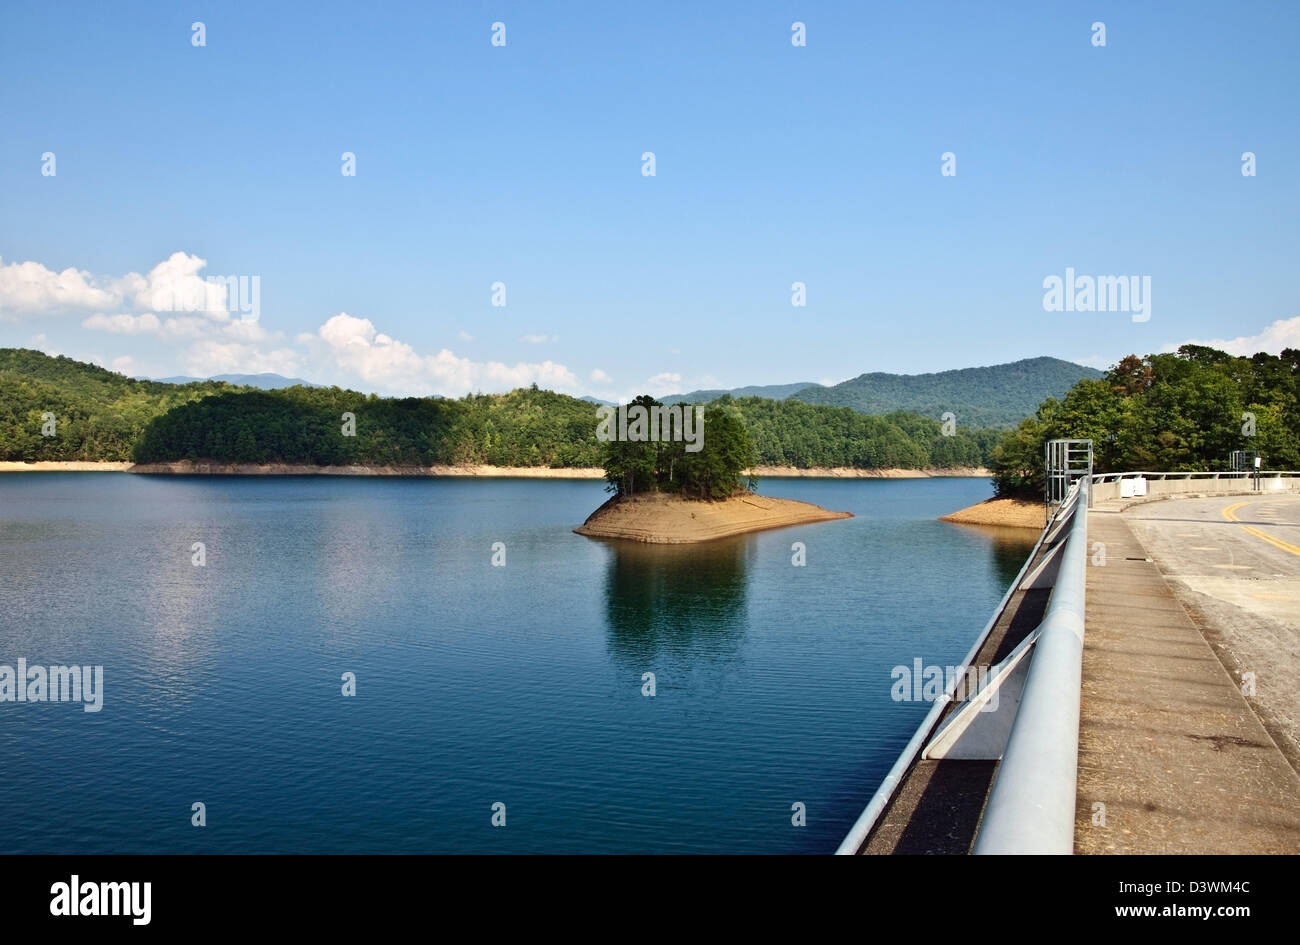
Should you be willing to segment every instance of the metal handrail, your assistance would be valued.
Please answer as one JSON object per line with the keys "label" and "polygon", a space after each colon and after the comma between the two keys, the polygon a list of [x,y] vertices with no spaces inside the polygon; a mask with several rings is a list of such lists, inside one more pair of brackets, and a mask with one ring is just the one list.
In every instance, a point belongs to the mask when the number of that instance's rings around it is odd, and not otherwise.
{"label": "metal handrail", "polygon": [[1084,625],[1087,552],[1087,508],[1077,501],[1058,572],[1037,640],[1014,723],[991,790],[973,852],[977,854],[1072,854],[1077,790],[1077,763]]}
{"label": "metal handrail", "polygon": [[1300,471],[1270,470],[1247,470],[1245,471],[1168,471],[1160,472],[1132,471],[1105,473],[1093,473],[1092,478],[1093,482],[1112,482],[1127,478],[1146,478],[1159,480],[1200,478],[1217,479],[1246,479],[1253,478],[1257,475],[1261,478],[1300,477]]}
{"label": "metal handrail", "polygon": [[[836,851],[836,855],[852,855],[856,854],[897,790],[910,766],[925,745],[941,714],[951,700],[959,679],[948,680],[943,698],[936,699],[911,738]],[[960,665],[965,666],[973,665],[978,653],[1035,560],[1044,541],[1062,515],[1068,515],[1074,507],[1070,502],[1077,501],[1078,491],[1076,486],[1073,499],[1069,496],[1045,526],[1037,542],[989,620]]]}
{"label": "metal handrail", "polygon": [[[971,665],[1016,589],[1020,586],[1047,537],[1064,517],[1074,513],[1056,580],[1039,633],[1016,718],[992,788],[973,852],[977,854],[1008,853],[1072,853],[1077,784],[1077,763],[1087,552],[1087,508],[1078,498],[1087,484],[1080,478],[1050,520],[1021,568],[961,665]],[[838,855],[858,853],[928,739],[951,697],[956,680],[951,680],[945,695],[934,704],[837,850]],[[1118,472],[1093,474],[1087,478],[1089,485],[1139,477],[1156,480],[1300,478],[1300,471],[1277,470],[1243,471]]]}

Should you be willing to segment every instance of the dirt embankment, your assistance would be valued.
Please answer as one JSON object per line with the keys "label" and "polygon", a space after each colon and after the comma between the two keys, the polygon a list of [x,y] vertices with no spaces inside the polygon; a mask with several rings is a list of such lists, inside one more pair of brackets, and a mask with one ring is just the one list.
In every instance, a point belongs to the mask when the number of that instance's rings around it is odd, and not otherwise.
{"label": "dirt embankment", "polygon": [[714,502],[698,501],[657,493],[640,496],[615,497],[596,510],[576,532],[589,537],[624,539],[652,543],[688,543],[706,541],[759,530],[852,517],[851,513],[831,511],[809,503],[750,494]]}
{"label": "dirt embankment", "polygon": [[1046,523],[1046,514],[1044,504],[1038,501],[1008,498],[992,498],[944,516],[940,516],[940,520],[968,524],[992,525],[1029,528],[1040,530],[1044,528]]}

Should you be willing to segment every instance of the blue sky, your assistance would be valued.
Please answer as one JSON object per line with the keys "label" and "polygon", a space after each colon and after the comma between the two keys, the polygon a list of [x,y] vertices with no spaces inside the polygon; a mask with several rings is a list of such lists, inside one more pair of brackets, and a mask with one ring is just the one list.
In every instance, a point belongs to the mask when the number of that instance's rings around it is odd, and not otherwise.
{"label": "blue sky", "polygon": [[[1103,365],[1189,340],[1229,340],[1240,351],[1300,345],[1300,297],[1295,278],[1300,229],[1300,71],[1294,66],[1300,3],[1087,3],[341,3],[184,3],[10,5],[0,28],[0,345],[37,347],[148,376],[271,371],[388,393],[461,393],[530,383],[609,398],[740,384],[840,380],[867,371],[928,372],[1048,354]],[[1076,273],[1151,277],[1151,316],[1044,311],[1044,277]],[[218,311],[180,312],[150,306],[159,287],[230,274],[260,278],[256,322]],[[806,23],[807,46],[791,45],[793,22]],[[793,282],[806,284],[807,306],[791,306]],[[1244,151],[1256,154],[1257,177],[1241,175]],[[492,283],[506,283],[506,306],[491,305]],[[342,152],[356,154],[356,176],[341,174]],[[956,154],[956,176],[941,175],[942,153]],[[207,46],[193,46],[191,23],[204,23]],[[492,46],[492,23],[505,23],[506,46]],[[642,176],[644,151],[655,152],[656,176]],[[1095,21],[1105,23],[1106,46],[1092,45]]]}

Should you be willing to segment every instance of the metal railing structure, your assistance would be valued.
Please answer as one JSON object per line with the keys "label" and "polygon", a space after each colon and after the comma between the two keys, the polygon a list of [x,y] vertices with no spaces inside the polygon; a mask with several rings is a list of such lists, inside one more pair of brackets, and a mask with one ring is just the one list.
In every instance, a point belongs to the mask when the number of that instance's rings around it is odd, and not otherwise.
{"label": "metal railing structure", "polygon": [[[948,679],[943,697],[935,700],[927,714],[877,789],[875,793],[836,851],[836,855],[852,855],[858,852],[887,806],[913,763],[926,747],[942,714],[952,700],[956,687],[961,684],[961,677]],[[1048,524],[986,624],[960,665],[965,666],[973,665],[977,655],[1000,618],[1011,598],[1024,582],[1031,578],[1030,570],[1044,545],[1059,536],[1062,515],[1060,511]],[[1075,506],[1061,506],[1067,516]]]}
{"label": "metal railing structure", "polygon": [[1087,523],[1086,482],[1078,482],[1061,510],[1070,517],[1069,530],[1044,618],[1035,632],[1034,651],[1017,711],[989,797],[973,850],[975,854],[1072,854],[1077,788],[1077,766],[1087,562]]}
{"label": "metal railing structure", "polygon": [[1262,491],[1300,491],[1300,471],[1250,471],[1232,472],[1131,472],[1094,474],[1076,479],[962,664],[971,665],[1017,589],[1052,586],[1046,612],[1037,629],[989,676],[988,688],[1016,678],[1014,670],[1029,647],[1033,647],[1012,723],[1000,753],[989,753],[987,725],[974,755],[951,751],[970,723],[959,717],[976,711],[989,692],[981,691],[937,727],[962,677],[951,679],[942,699],[937,699],[836,852],[841,855],[858,853],[918,757],[991,757],[1000,761],[973,847],[975,854],[1072,854],[1077,788],[1077,759],[1086,589],[1088,492],[1099,502],[1120,497],[1123,482],[1143,481],[1141,495],[1240,493],[1251,491],[1256,476]]}
{"label": "metal railing structure", "polygon": [[1200,491],[1209,494],[1258,491],[1263,492],[1291,491],[1300,488],[1300,472],[1281,470],[1260,470],[1250,469],[1239,471],[1178,472],[1143,472],[1097,473],[1092,476],[1094,500],[1101,501],[1116,498],[1129,498],[1121,491],[1126,480],[1142,481],[1146,496],[1157,497]]}
{"label": "metal railing structure", "polygon": [[1131,471],[1108,473],[1094,473],[1091,478],[1094,484],[1118,481],[1123,479],[1140,477],[1158,481],[1217,480],[1241,482],[1258,474],[1262,478],[1277,478],[1281,479],[1300,478],[1300,471],[1276,470],[1250,470],[1239,471],[1169,471],[1165,472]]}
{"label": "metal railing structure", "polygon": [[[1044,498],[1049,511],[1061,505],[1077,481],[1088,483],[1093,472],[1093,441],[1089,439],[1053,439],[1046,442],[1044,448]],[[1092,497],[1089,491],[1087,504],[1091,507]]]}

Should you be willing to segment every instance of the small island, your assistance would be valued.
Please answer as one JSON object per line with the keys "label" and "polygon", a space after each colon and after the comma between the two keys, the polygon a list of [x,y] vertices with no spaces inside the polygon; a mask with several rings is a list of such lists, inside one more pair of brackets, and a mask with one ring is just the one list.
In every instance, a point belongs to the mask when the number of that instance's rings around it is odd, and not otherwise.
{"label": "small island", "polygon": [[619,410],[617,434],[609,421],[597,435],[605,443],[604,470],[613,497],[597,509],[575,532],[588,537],[621,539],[652,543],[689,543],[706,541],[759,530],[852,517],[851,513],[831,511],[810,503],[755,495],[756,478],[744,472],[755,466],[753,446],[743,419],[733,409],[687,405],[666,407],[645,394]]}

